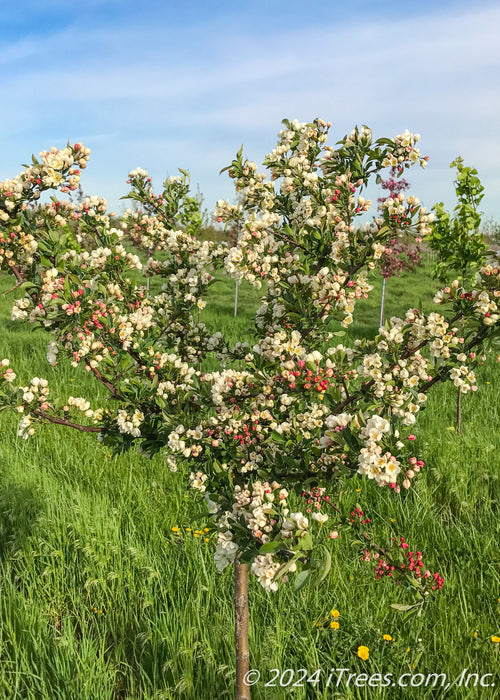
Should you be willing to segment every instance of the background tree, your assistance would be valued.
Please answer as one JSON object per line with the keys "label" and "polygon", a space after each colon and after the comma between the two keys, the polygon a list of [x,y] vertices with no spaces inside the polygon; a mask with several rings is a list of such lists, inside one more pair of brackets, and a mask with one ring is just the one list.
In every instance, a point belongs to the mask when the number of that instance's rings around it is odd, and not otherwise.
{"label": "background tree", "polygon": [[[377,267],[383,277],[379,326],[384,324],[384,314],[387,280],[393,276],[400,277],[403,272],[414,272],[420,264],[422,259],[419,247],[415,245],[422,239],[418,237],[411,242],[403,240],[405,221],[401,219],[401,227],[399,238],[393,238],[382,253]],[[378,198],[379,210],[385,202],[388,198],[397,203],[405,201],[403,193],[409,189],[410,185],[407,180],[398,176],[403,170],[397,166],[392,166],[389,179],[380,179],[381,187],[387,191],[387,196]]]}
{"label": "background tree", "polygon": [[[425,241],[433,251],[437,252],[437,261],[432,274],[443,283],[450,283],[456,276],[464,287],[472,281],[478,270],[485,264],[488,246],[480,229],[481,217],[478,207],[484,195],[484,189],[477,175],[477,170],[463,165],[462,157],[458,157],[449,165],[456,168],[455,192],[458,200],[452,216],[446,211],[442,202],[434,205],[435,217],[429,232],[425,237]],[[458,391],[457,398],[456,425],[458,430],[461,430],[462,404],[462,392]]]}

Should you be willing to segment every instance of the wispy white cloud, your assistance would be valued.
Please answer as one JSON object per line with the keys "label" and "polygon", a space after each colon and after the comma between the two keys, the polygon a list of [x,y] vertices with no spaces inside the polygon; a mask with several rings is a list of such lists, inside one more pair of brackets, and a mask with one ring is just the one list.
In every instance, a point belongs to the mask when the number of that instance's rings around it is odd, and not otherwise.
{"label": "wispy white cloud", "polygon": [[[392,135],[406,128],[422,133],[422,149],[432,157],[429,171],[413,178],[429,203],[452,196],[451,175],[447,165],[459,153],[478,168],[489,189],[484,208],[500,219],[500,191],[496,170],[500,154],[496,129],[500,100],[498,89],[500,6],[486,4],[479,8],[437,11],[424,15],[348,21],[322,18],[321,24],[292,29],[268,28],[265,33],[238,24],[233,15],[183,27],[147,22],[128,26],[125,20],[77,35],[74,24],[41,37],[4,44],[0,49],[4,94],[12,96],[0,117],[0,145],[9,166],[19,146],[40,150],[52,138],[88,139],[96,154],[83,186],[102,185],[109,198],[117,197],[126,168],[140,164],[161,177],[178,166],[190,167],[210,203],[220,196],[230,196],[229,186],[216,175],[243,141],[251,158],[258,160],[273,146],[274,136],[284,115],[307,120],[319,115],[332,120],[339,138],[356,123],[369,123],[378,135]],[[17,152],[14,163],[28,156]]]}

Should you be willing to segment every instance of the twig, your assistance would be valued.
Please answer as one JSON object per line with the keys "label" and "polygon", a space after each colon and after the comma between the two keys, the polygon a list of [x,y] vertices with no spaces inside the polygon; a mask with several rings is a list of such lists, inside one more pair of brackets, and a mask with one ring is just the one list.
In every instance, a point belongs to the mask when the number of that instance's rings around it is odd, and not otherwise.
{"label": "twig", "polygon": [[73,428],[81,432],[89,432],[96,433],[102,432],[102,429],[98,427],[86,426],[79,424],[74,423],[65,419],[55,416],[51,416],[42,411],[36,410],[31,410],[30,412],[31,414],[41,418],[46,421],[51,423]]}

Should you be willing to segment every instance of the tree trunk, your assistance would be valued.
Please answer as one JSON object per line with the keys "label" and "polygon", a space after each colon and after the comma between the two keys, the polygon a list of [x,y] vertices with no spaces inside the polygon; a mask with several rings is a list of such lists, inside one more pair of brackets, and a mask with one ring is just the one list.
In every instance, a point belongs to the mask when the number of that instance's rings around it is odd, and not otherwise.
{"label": "tree trunk", "polygon": [[459,432],[461,429],[461,415],[462,393],[460,389],[460,388],[458,389],[457,402],[457,406],[456,421],[457,431]]}
{"label": "tree trunk", "polygon": [[245,682],[249,668],[249,646],[248,635],[249,619],[248,596],[248,565],[235,561],[234,568],[235,583],[234,590],[235,632],[236,672],[236,700],[250,700],[250,687]]}

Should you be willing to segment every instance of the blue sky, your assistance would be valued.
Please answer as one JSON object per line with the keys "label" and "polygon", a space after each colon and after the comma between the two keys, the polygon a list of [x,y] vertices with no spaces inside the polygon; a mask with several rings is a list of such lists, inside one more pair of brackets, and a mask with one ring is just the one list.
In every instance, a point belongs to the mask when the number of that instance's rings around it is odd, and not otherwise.
{"label": "blue sky", "polygon": [[84,193],[105,195],[111,207],[120,212],[128,170],[140,166],[149,170],[159,188],[162,180],[182,167],[190,170],[195,190],[198,183],[210,210],[218,197],[234,198],[228,174],[219,175],[243,142],[246,155],[259,163],[273,146],[283,117],[309,121],[318,115],[333,122],[332,141],[339,139],[356,124],[367,123],[377,136],[393,136],[407,128],[422,135],[421,151],[431,157],[428,170],[411,172],[412,191],[429,207],[438,200],[453,205],[453,173],[448,164],[458,155],[477,168],[487,191],[482,206],[485,216],[500,220],[500,143],[497,124],[500,111],[500,5],[496,2],[363,1],[353,4],[342,1],[234,1],[86,0],[80,3],[57,0],[21,0],[16,4],[0,3],[0,62],[3,107],[0,111],[0,179],[16,174],[33,152],[81,140],[94,151],[82,182]]}

